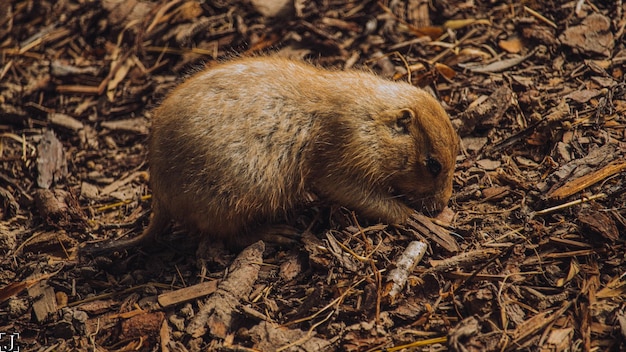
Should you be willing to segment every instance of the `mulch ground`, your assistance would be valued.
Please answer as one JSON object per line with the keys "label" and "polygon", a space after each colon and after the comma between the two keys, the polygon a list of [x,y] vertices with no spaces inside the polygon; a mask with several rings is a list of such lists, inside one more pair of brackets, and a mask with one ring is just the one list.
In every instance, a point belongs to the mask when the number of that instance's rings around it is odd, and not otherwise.
{"label": "mulch ground", "polygon": [[[11,1],[0,2],[0,321],[0,346],[27,350],[146,350],[179,351],[217,350],[472,351],[616,351],[626,350],[626,78],[626,5],[620,1],[528,1],[513,5],[497,1],[291,1],[209,2],[182,0],[142,1]],[[287,55],[334,68],[365,67],[391,79],[406,80],[432,91],[444,104],[462,140],[450,208],[434,222],[422,216],[403,226],[369,223],[348,209],[324,205],[305,210],[292,222],[299,231],[292,245],[257,242],[240,253],[211,247],[202,271],[195,256],[197,239],[177,228],[167,244],[93,257],[78,256],[78,248],[92,242],[139,235],[150,217],[150,194],[146,144],[152,108],[187,75],[218,59],[259,54]]]}

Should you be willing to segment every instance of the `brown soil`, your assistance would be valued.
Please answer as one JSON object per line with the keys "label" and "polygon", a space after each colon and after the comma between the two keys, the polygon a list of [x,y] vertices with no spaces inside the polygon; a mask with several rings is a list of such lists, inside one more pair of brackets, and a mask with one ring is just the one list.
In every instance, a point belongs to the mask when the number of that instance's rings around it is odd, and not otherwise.
{"label": "brown soil", "polygon": [[[618,351],[626,349],[626,57],[626,5],[620,1],[526,1],[516,5],[495,1],[295,1],[205,2],[181,0],[143,1],[9,1],[0,4],[0,349],[19,346],[23,350],[150,350],[173,351],[220,350],[292,350],[395,351],[403,348],[423,351]],[[198,264],[194,236],[176,228],[164,244],[101,257],[78,257],[78,248],[92,242],[140,234],[147,222],[151,207],[146,144],[152,108],[188,74],[217,59],[270,53],[302,58],[326,67],[366,67],[392,79],[406,80],[431,90],[445,105],[463,142],[450,209],[433,221],[420,216],[403,228],[367,222],[345,208],[318,206],[303,211],[289,223],[297,230],[292,244],[256,243],[239,254],[216,246],[204,249],[207,259]],[[424,258],[419,258],[420,242],[428,244]]]}

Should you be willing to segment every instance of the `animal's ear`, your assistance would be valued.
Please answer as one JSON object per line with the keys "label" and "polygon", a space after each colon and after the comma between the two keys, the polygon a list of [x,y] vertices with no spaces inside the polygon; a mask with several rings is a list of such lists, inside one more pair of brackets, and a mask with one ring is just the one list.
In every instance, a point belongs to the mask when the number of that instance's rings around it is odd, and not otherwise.
{"label": "animal's ear", "polygon": [[390,110],[386,111],[381,114],[382,120],[391,128],[395,131],[401,133],[408,133],[408,129],[411,124],[415,118],[415,113],[411,109],[405,108],[406,109]]}

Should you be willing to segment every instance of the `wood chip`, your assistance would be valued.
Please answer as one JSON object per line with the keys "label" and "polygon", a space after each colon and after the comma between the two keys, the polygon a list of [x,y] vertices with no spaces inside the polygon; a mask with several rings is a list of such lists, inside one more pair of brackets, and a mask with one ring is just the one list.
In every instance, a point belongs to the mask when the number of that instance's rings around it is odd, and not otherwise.
{"label": "wood chip", "polygon": [[432,267],[428,272],[438,272],[447,271],[459,267],[466,267],[474,263],[484,262],[492,258],[496,255],[500,253],[500,250],[492,248],[487,248],[485,249],[481,249],[465,252],[443,260],[431,260],[430,263]]}
{"label": "wood chip", "polygon": [[167,292],[159,295],[157,299],[159,304],[164,308],[191,300],[203,297],[213,293],[217,290],[218,284],[218,280],[211,280],[213,281],[208,281],[198,284],[173,291]]}
{"label": "wood chip", "polygon": [[40,188],[48,189],[54,182],[57,182],[66,177],[68,171],[67,166],[64,149],[62,144],[57,138],[52,130],[45,131],[37,148],[38,157],[37,158],[37,168],[38,172],[37,183]]}
{"label": "wood chip", "polygon": [[294,12],[294,1],[288,0],[250,0],[250,2],[258,12],[262,15],[266,17],[284,17],[288,16]]}
{"label": "wood chip", "polygon": [[147,312],[142,314],[138,314],[122,321],[121,326],[120,339],[130,339],[134,340],[139,339],[140,342],[134,347],[137,351],[142,347],[154,347],[156,344],[156,336],[159,336],[162,324],[165,319],[165,314],[162,312]]}
{"label": "wood chip", "polygon": [[506,51],[510,53],[517,54],[521,52],[523,48],[523,44],[521,40],[518,38],[514,38],[506,40],[502,40],[498,42],[499,47]]}

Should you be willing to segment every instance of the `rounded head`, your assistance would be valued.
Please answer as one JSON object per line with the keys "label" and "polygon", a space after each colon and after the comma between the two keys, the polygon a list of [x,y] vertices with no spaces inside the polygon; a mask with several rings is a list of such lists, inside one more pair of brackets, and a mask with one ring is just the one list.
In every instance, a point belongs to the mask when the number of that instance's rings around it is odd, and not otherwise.
{"label": "rounded head", "polygon": [[456,158],[459,151],[459,139],[445,111],[437,100],[425,91],[415,89],[413,103],[403,108],[384,111],[378,115],[377,119],[388,127],[387,133],[382,135],[380,146],[381,150],[388,150],[381,164],[384,173],[389,175],[389,183],[393,195],[400,197],[402,201],[415,208],[430,213],[437,212],[445,208],[452,193],[452,182]]}

